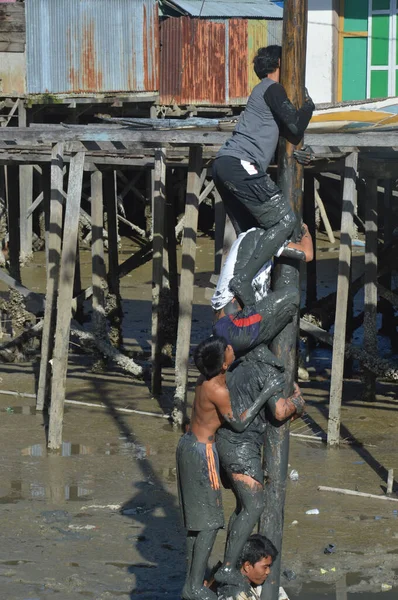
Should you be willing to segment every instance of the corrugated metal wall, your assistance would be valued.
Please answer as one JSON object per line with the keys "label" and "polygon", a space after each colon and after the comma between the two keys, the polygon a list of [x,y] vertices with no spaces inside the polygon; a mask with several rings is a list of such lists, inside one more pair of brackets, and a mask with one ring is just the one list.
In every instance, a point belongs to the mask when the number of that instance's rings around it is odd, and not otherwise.
{"label": "corrugated metal wall", "polygon": [[166,19],[161,22],[160,87],[160,100],[161,104],[234,105],[240,105],[245,103],[249,94],[258,81],[253,71],[252,60],[258,48],[270,44],[282,42],[282,21],[271,21],[251,19],[196,19],[186,16]]}
{"label": "corrugated metal wall", "polygon": [[27,46],[27,93],[34,94],[125,92],[150,92],[158,90],[158,9],[155,0],[26,0]]}

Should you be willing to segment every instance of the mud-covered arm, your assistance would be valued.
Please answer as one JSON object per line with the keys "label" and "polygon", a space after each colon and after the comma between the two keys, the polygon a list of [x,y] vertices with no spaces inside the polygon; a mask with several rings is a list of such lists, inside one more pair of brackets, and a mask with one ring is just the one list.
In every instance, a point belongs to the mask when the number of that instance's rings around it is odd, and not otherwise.
{"label": "mud-covered arm", "polygon": [[308,227],[304,222],[302,228],[302,232],[301,239],[297,242],[289,242],[287,246],[286,245],[281,254],[281,255],[285,257],[304,261],[309,262],[313,260],[313,243],[311,235],[309,232]]}
{"label": "mud-covered arm", "polygon": [[264,406],[269,400],[271,398],[280,391],[284,384],[284,377],[279,373],[267,380],[262,390],[257,398],[249,408],[239,415],[234,414],[231,406],[231,412],[222,415],[224,419],[234,431],[241,432],[246,429]]}
{"label": "mud-covered arm", "polygon": [[293,416],[299,417],[304,413],[305,407],[305,401],[301,394],[299,386],[295,382],[295,387],[293,395],[287,398],[281,397],[274,395],[269,401],[267,406],[269,407],[274,418],[279,421],[284,421]]}
{"label": "mud-covered arm", "polygon": [[307,127],[312,115],[315,106],[311,98],[307,95],[304,103],[302,107],[298,109],[295,108],[289,99],[283,86],[277,82],[272,85],[270,85],[264,94],[264,99],[270,108],[278,123],[282,125],[299,141],[303,136],[304,132]]}

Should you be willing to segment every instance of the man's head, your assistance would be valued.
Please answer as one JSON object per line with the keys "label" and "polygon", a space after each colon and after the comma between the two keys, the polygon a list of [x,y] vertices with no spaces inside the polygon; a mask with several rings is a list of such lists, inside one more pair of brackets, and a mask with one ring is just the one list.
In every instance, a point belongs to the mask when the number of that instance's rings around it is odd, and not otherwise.
{"label": "man's head", "polygon": [[214,377],[227,370],[234,360],[235,356],[232,348],[222,336],[211,336],[199,344],[196,349],[194,355],[194,362],[200,373],[208,380]]}
{"label": "man's head", "polygon": [[253,586],[263,585],[269,574],[273,562],[278,555],[278,551],[269,539],[260,534],[254,534],[248,538],[238,562],[238,567],[243,575],[248,579]]}
{"label": "man's head", "polygon": [[282,48],[278,45],[270,45],[270,46],[259,48],[256,55],[253,60],[254,70],[259,79],[265,79],[268,75],[273,74],[273,80],[276,76],[278,82],[279,80],[280,63],[282,54]]}

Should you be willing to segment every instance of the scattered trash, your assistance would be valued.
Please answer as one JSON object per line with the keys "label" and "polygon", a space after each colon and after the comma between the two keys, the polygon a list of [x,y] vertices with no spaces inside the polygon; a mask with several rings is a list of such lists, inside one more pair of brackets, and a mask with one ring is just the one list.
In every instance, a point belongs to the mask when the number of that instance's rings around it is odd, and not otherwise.
{"label": "scattered trash", "polygon": [[151,511],[153,509],[149,508],[146,508],[139,506],[138,507],[127,509],[122,510],[122,514],[125,515],[133,515],[144,514]]}
{"label": "scattered trash", "polygon": [[382,517],[377,515],[377,516],[374,517],[374,520],[381,520],[382,518]]}
{"label": "scattered trash", "polygon": [[295,580],[297,577],[296,573],[292,570],[286,569],[287,570],[283,571],[283,574],[287,579],[289,581]]}
{"label": "scattered trash", "polygon": [[326,574],[327,572],[328,571],[322,568],[320,568],[320,573],[322,574]]}
{"label": "scattered trash", "polygon": [[381,586],[382,591],[390,591],[392,589],[392,585],[384,583],[382,583]]}
{"label": "scattered trash", "polygon": [[325,547],[324,552],[324,554],[331,554],[335,552],[336,550],[336,546],[333,544],[329,544]]}
{"label": "scattered trash", "polygon": [[357,239],[353,239],[352,241],[352,245],[354,246],[361,247],[365,247],[365,242],[361,240]]}
{"label": "scattered trash", "polygon": [[295,521],[292,521],[291,525],[294,526],[298,525],[298,521],[297,520],[293,520]]}
{"label": "scattered trash", "polygon": [[81,510],[94,509],[102,509],[119,510],[121,509],[121,505],[119,504],[99,505],[93,504],[95,505],[88,505],[81,507]]}
{"label": "scattered trash", "polygon": [[14,409],[11,407],[7,407],[6,410],[7,413],[14,413]]}
{"label": "scattered trash", "polygon": [[330,570],[330,572],[336,572],[336,568],[334,567],[333,566]]}
{"label": "scattered trash", "polygon": [[60,510],[56,510],[52,511],[42,511],[41,516],[47,524],[58,523],[68,521],[71,519],[71,515],[66,511]]}
{"label": "scattered trash", "polygon": [[298,471],[293,469],[290,473],[290,475],[289,476],[292,481],[297,481],[299,479],[299,475]]}
{"label": "scattered trash", "polygon": [[360,464],[365,464],[365,461],[361,460],[357,461],[354,461],[353,464],[362,465]]}
{"label": "scattered trash", "polygon": [[68,528],[74,530],[90,530],[98,528],[94,525],[83,525],[85,526],[74,525],[70,524],[72,525],[68,525]]}
{"label": "scattered trash", "polygon": [[314,509],[307,510],[305,514],[310,515],[319,515],[320,513],[319,509],[316,508]]}

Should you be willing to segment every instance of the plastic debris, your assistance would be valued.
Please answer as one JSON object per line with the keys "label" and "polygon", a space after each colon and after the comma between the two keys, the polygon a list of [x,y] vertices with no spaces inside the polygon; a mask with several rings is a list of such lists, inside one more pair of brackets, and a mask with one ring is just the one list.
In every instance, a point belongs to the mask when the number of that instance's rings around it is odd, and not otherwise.
{"label": "plastic debris", "polygon": [[289,581],[295,580],[297,577],[296,573],[292,570],[286,569],[287,570],[283,571],[283,574],[287,579]]}
{"label": "plastic debris", "polygon": [[336,550],[336,546],[333,544],[329,544],[325,547],[324,552],[324,554],[331,554],[335,552]]}
{"label": "plastic debris", "polygon": [[320,568],[320,573],[322,574],[326,574],[327,572],[328,571],[322,568]]}
{"label": "plastic debris", "polygon": [[6,410],[7,413],[14,413],[14,409],[11,407],[7,407]]}
{"label": "plastic debris", "polygon": [[382,517],[378,515],[374,517],[374,520],[381,520],[382,518]]}
{"label": "plastic debris", "polygon": [[292,481],[297,481],[299,479],[299,475],[298,471],[293,469],[290,473],[290,475],[289,476]]}
{"label": "plastic debris", "polygon": [[297,520],[293,520],[295,521],[292,521],[291,525],[294,526],[298,525],[298,521]]}
{"label": "plastic debris", "polygon": [[392,585],[384,583],[382,583],[381,586],[382,591],[390,591],[392,589]]}
{"label": "plastic debris", "polygon": [[305,514],[310,515],[319,515],[320,513],[319,509],[316,508],[314,509],[307,510]]}

